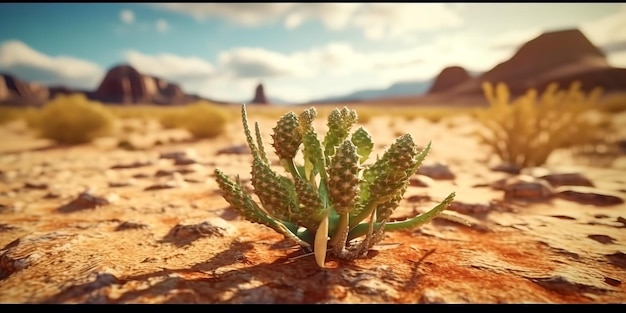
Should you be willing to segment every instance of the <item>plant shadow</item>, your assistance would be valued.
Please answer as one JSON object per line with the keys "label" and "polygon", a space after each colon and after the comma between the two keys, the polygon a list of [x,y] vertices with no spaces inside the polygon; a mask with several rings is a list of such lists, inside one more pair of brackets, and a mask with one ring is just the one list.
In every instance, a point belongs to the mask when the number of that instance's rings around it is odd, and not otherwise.
{"label": "plant shadow", "polygon": [[[347,292],[344,287],[350,288],[350,282],[345,280],[346,275],[359,275],[366,270],[351,261],[337,260],[330,258],[328,262],[337,264],[334,268],[320,269],[311,258],[303,257],[303,250],[290,251],[270,263],[262,263],[243,267],[231,268],[235,263],[252,264],[246,253],[258,248],[251,243],[236,240],[226,249],[205,262],[196,264],[188,268],[174,269],[163,268],[156,271],[144,274],[127,276],[118,278],[108,273],[100,273],[94,282],[71,286],[44,300],[40,303],[72,303],[87,296],[89,302],[124,303],[139,303],[156,299],[158,303],[230,303],[235,304],[258,303],[290,304],[305,303],[322,303],[339,299],[341,293]],[[107,290],[114,285],[122,286],[127,284],[149,287],[124,292],[114,299],[109,298]],[[405,288],[414,289],[418,275],[417,269],[422,261],[412,262],[414,275],[406,284]],[[378,251],[370,251],[368,258],[375,256]]]}

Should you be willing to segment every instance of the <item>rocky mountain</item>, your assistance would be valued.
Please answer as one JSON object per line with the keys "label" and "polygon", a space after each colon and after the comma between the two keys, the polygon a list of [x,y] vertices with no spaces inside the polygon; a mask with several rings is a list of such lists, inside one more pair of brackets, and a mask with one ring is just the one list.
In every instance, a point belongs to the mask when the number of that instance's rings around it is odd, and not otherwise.
{"label": "rocky mountain", "polygon": [[109,70],[100,84],[95,90],[84,90],[74,89],[63,86],[45,86],[35,83],[24,82],[9,74],[0,74],[0,104],[22,106],[30,105],[37,106],[41,105],[60,94],[82,93],[92,100],[108,104],[125,105],[145,104],[168,105],[180,105],[200,100],[206,100],[217,103],[227,103],[225,102],[202,98],[196,95],[186,94],[181,87],[162,78],[139,73],[136,69],[129,65],[122,64],[115,66]]}
{"label": "rocky mountain", "polygon": [[49,99],[50,93],[49,89],[47,87],[37,83],[31,83],[22,81],[16,77],[5,73],[0,73],[0,104],[4,105],[25,106],[42,104]]}
{"label": "rocky mountain", "polygon": [[471,78],[470,74],[462,67],[458,66],[450,66],[452,67],[447,67],[442,70],[439,75],[435,78],[434,82],[429,89],[427,93],[431,94],[443,92],[447,91],[466,81],[470,80]]}
{"label": "rocky mountain", "polygon": [[450,93],[456,95],[463,95],[482,94],[482,83],[486,81],[493,82],[503,82],[507,84],[514,95],[521,94],[530,88],[537,88],[540,92],[551,83],[556,82],[563,87],[568,86],[572,81],[579,80],[582,84],[582,89],[587,91],[597,86],[602,86],[607,92],[618,91],[626,91],[626,69],[611,67],[602,51],[587,39],[579,29],[569,29],[544,33],[522,45],[516,53],[508,60],[497,65],[492,69],[451,89]]}
{"label": "rocky mountain", "polygon": [[269,104],[267,97],[265,95],[263,84],[258,84],[256,88],[255,89],[255,93],[253,99],[249,102],[252,104],[265,104],[263,105]]}
{"label": "rocky mountain", "polygon": [[185,104],[188,100],[187,97],[179,86],[157,77],[140,74],[137,70],[128,65],[119,65],[110,69],[97,89],[91,94],[90,98],[105,103],[128,104],[148,104],[171,105]]}

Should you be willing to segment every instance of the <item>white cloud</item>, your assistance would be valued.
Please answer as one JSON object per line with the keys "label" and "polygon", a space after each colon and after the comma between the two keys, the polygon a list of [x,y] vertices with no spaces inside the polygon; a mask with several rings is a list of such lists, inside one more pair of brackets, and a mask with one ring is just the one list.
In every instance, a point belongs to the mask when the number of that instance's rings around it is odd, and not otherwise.
{"label": "white cloud", "polygon": [[124,10],[122,10],[119,15],[121,21],[127,24],[132,24],[135,20],[135,16],[133,11],[126,9]]}
{"label": "white cloud", "polygon": [[131,50],[124,53],[124,57],[127,62],[138,70],[139,72],[156,76],[176,82],[186,82],[201,81],[209,79],[215,75],[215,67],[210,63],[203,59],[196,57],[183,57],[166,53],[153,56],[140,53],[141,52]]}
{"label": "white cloud", "polygon": [[326,28],[333,30],[340,30],[345,28],[349,24],[350,19],[362,4],[354,3],[313,3],[309,4],[301,4],[295,8],[292,12],[287,15],[285,19],[285,24],[286,28],[291,29],[298,27],[307,20],[319,20]]}
{"label": "white cloud", "polygon": [[3,42],[0,46],[0,69],[13,74],[23,80],[30,81],[36,81],[45,84],[64,85],[69,87],[82,88],[95,88],[104,75],[104,70],[94,63],[76,58],[65,56],[49,56],[33,49],[21,41],[12,40]]}
{"label": "white cloud", "polygon": [[244,26],[253,27],[280,20],[286,29],[295,29],[308,20],[317,20],[329,30],[343,30],[349,28],[360,29],[367,38],[374,40],[407,37],[415,32],[441,29],[460,26],[463,21],[454,9],[442,3],[298,3],[211,3],[207,4],[197,3],[161,3],[153,5],[161,8],[190,15],[199,20],[214,17],[223,18]]}
{"label": "white cloud", "polygon": [[[582,32],[586,35],[593,44],[600,47],[618,47],[626,46],[626,4],[622,4],[616,12],[599,19],[581,23],[580,28]],[[607,49],[607,58],[610,65],[618,67],[626,68],[626,49]]]}
{"label": "white cloud", "polygon": [[157,20],[155,26],[157,31],[162,33],[167,32],[167,31],[169,28],[169,26],[166,20],[162,19],[158,19],[160,20]]}
{"label": "white cloud", "polygon": [[225,75],[236,78],[253,78],[272,77],[290,75],[307,75],[310,71],[307,65],[287,55],[277,52],[275,52],[260,48],[247,48],[243,47],[223,52],[218,55],[218,62]]}
{"label": "white cloud", "polygon": [[626,51],[620,51],[608,55],[607,60],[608,58],[608,63],[615,67],[626,68]]}
{"label": "white cloud", "polygon": [[399,38],[418,31],[438,30],[447,28],[460,26],[463,22],[460,16],[454,11],[442,3],[372,3],[364,6],[357,14],[351,24],[362,29],[366,37],[370,39],[377,40],[387,38]]}

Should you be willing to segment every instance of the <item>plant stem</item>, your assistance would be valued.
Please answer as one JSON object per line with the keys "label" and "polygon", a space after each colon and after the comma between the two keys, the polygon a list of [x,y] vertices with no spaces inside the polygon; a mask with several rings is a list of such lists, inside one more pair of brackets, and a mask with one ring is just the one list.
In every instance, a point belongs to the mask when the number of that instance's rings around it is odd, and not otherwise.
{"label": "plant stem", "polygon": [[349,213],[339,213],[339,220],[337,225],[336,230],[329,241],[329,245],[337,251],[342,251],[345,245],[347,236],[349,231]]}

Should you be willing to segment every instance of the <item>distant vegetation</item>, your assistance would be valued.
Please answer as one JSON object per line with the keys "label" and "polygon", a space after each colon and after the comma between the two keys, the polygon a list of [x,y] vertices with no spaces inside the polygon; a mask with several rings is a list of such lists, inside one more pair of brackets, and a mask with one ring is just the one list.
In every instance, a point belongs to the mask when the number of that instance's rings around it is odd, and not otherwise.
{"label": "distant vegetation", "polygon": [[[223,133],[227,124],[231,118],[229,112],[218,106],[210,104],[204,101],[200,101],[189,105],[183,108],[178,112],[171,112],[171,116],[169,119],[173,124],[178,126],[187,130],[196,138],[213,138]],[[168,115],[164,115],[161,120],[163,124],[164,116],[166,121]]]}
{"label": "distant vegetation", "polygon": [[115,116],[112,113],[99,103],[90,101],[82,94],[75,94],[71,95],[62,95],[55,98],[44,105],[40,110],[30,109],[25,112],[25,118],[28,125],[39,133],[41,137],[54,140],[59,143],[68,144],[77,144],[89,142],[97,137],[111,134],[115,120]]}
{"label": "distant vegetation", "polygon": [[485,96],[490,105],[487,109],[478,110],[476,114],[477,119],[486,127],[486,131],[478,133],[482,142],[491,147],[501,160],[507,163],[522,167],[542,166],[554,151],[561,148],[569,148],[587,145],[598,142],[606,133],[610,123],[603,115],[592,112],[598,113],[600,108],[598,100],[602,93],[602,88],[596,88],[587,95],[582,92],[580,82],[573,82],[567,90],[559,90],[558,85],[553,82],[540,97],[535,89],[528,90],[526,94],[512,101],[506,84],[500,83],[495,86],[487,82],[483,86]]}

